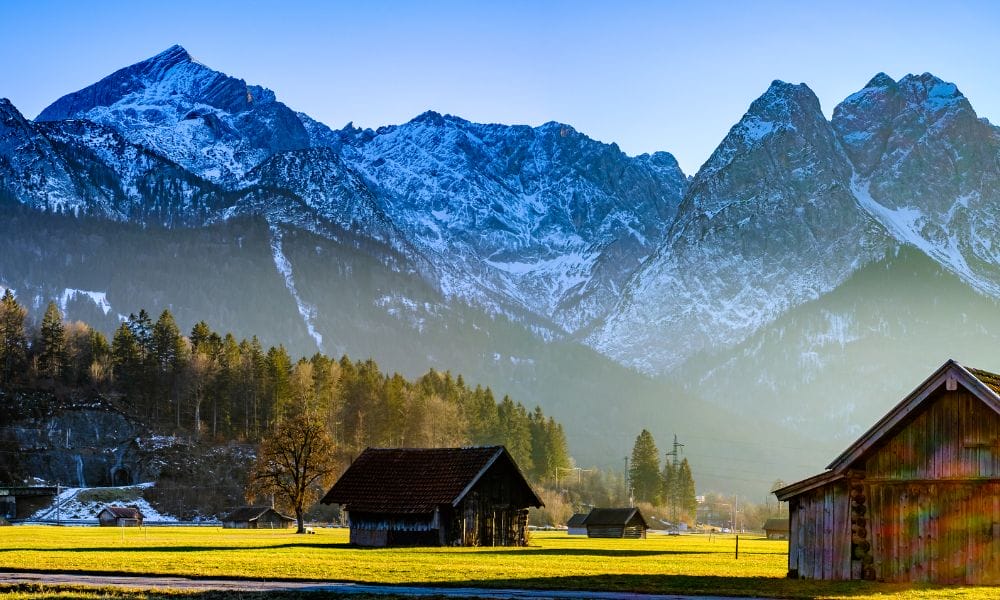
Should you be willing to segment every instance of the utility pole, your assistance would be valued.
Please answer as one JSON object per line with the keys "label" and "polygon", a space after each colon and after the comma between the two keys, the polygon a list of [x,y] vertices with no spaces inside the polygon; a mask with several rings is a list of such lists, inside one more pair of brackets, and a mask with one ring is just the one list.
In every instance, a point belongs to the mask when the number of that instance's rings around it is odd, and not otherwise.
{"label": "utility pole", "polygon": [[60,482],[57,482],[56,508],[57,515],[56,524],[59,525],[61,518],[61,486]]}
{"label": "utility pole", "polygon": [[684,444],[679,443],[676,433],[673,437],[672,451],[665,452],[666,460],[672,460],[673,469],[675,480],[672,484],[673,489],[666,490],[671,511],[671,520],[676,523],[678,516],[678,501],[679,492],[676,479],[679,472],[681,448],[683,448]]}

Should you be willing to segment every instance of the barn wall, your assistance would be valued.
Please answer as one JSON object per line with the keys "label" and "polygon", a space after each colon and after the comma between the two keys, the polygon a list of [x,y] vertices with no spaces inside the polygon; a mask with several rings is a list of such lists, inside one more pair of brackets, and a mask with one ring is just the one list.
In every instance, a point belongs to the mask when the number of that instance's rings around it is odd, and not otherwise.
{"label": "barn wall", "polygon": [[851,505],[847,482],[842,480],[804,493],[794,499],[794,505],[790,505],[789,568],[789,576],[810,579],[844,580],[852,578]]}
{"label": "barn wall", "polygon": [[871,529],[877,577],[886,581],[985,584],[1000,584],[1000,482],[886,482],[870,485]]}
{"label": "barn wall", "polygon": [[866,460],[866,492],[869,498],[873,555],[877,577],[886,581],[991,584],[1000,583],[1000,416],[964,388],[954,391],[942,392],[897,433],[877,446]]}
{"label": "barn wall", "polygon": [[943,392],[897,433],[877,446],[866,460],[865,470],[869,481],[887,480],[900,481],[982,478],[1000,478],[1000,453],[996,442],[1000,437],[1000,416],[967,391]]}
{"label": "barn wall", "polygon": [[620,538],[624,537],[624,526],[587,526],[588,537],[595,538]]}

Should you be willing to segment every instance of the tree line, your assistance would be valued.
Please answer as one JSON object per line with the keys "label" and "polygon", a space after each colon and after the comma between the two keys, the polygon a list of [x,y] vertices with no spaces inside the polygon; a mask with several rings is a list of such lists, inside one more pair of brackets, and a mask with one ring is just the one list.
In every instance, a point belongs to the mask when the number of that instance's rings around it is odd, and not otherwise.
{"label": "tree line", "polygon": [[144,309],[122,321],[109,342],[103,333],[81,322],[66,322],[56,303],[50,303],[37,326],[29,324],[28,313],[8,288],[0,299],[0,391],[45,390],[58,395],[93,393],[108,397],[127,414],[159,433],[181,435],[207,442],[236,441],[257,444],[289,417],[305,410],[321,416],[339,454],[348,460],[368,446],[400,446],[417,447],[504,444],[528,477],[538,482],[554,479],[559,469],[572,465],[562,425],[537,407],[532,410],[506,396],[497,401],[490,387],[468,385],[460,375],[432,370],[414,379],[383,371],[374,360],[335,359],[322,354],[293,359],[281,345],[264,348],[258,338],[240,339],[213,331],[203,320],[184,335],[168,309],[154,321]]}

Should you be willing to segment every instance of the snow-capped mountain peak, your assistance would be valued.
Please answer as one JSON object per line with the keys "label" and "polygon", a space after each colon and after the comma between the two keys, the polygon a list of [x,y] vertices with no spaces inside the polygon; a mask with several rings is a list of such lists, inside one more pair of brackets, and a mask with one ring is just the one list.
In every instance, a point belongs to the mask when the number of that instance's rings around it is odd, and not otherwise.
{"label": "snow-capped mountain peak", "polygon": [[132,142],[160,153],[202,177],[231,187],[246,173],[269,156],[281,152],[309,147],[311,137],[295,113],[276,100],[274,93],[262,87],[247,85],[244,81],[213,70],[193,60],[188,52],[180,46],[173,46],[156,56],[119,70],[93,85],[59,99],[39,114],[38,121],[83,119],[111,126]]}

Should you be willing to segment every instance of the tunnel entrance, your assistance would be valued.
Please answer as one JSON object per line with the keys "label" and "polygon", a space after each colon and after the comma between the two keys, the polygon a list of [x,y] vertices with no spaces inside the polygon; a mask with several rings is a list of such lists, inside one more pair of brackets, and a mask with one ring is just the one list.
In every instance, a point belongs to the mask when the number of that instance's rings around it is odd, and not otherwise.
{"label": "tunnel entrance", "polygon": [[132,483],[130,472],[125,468],[116,468],[112,473],[112,485],[116,487],[127,486],[131,485]]}

